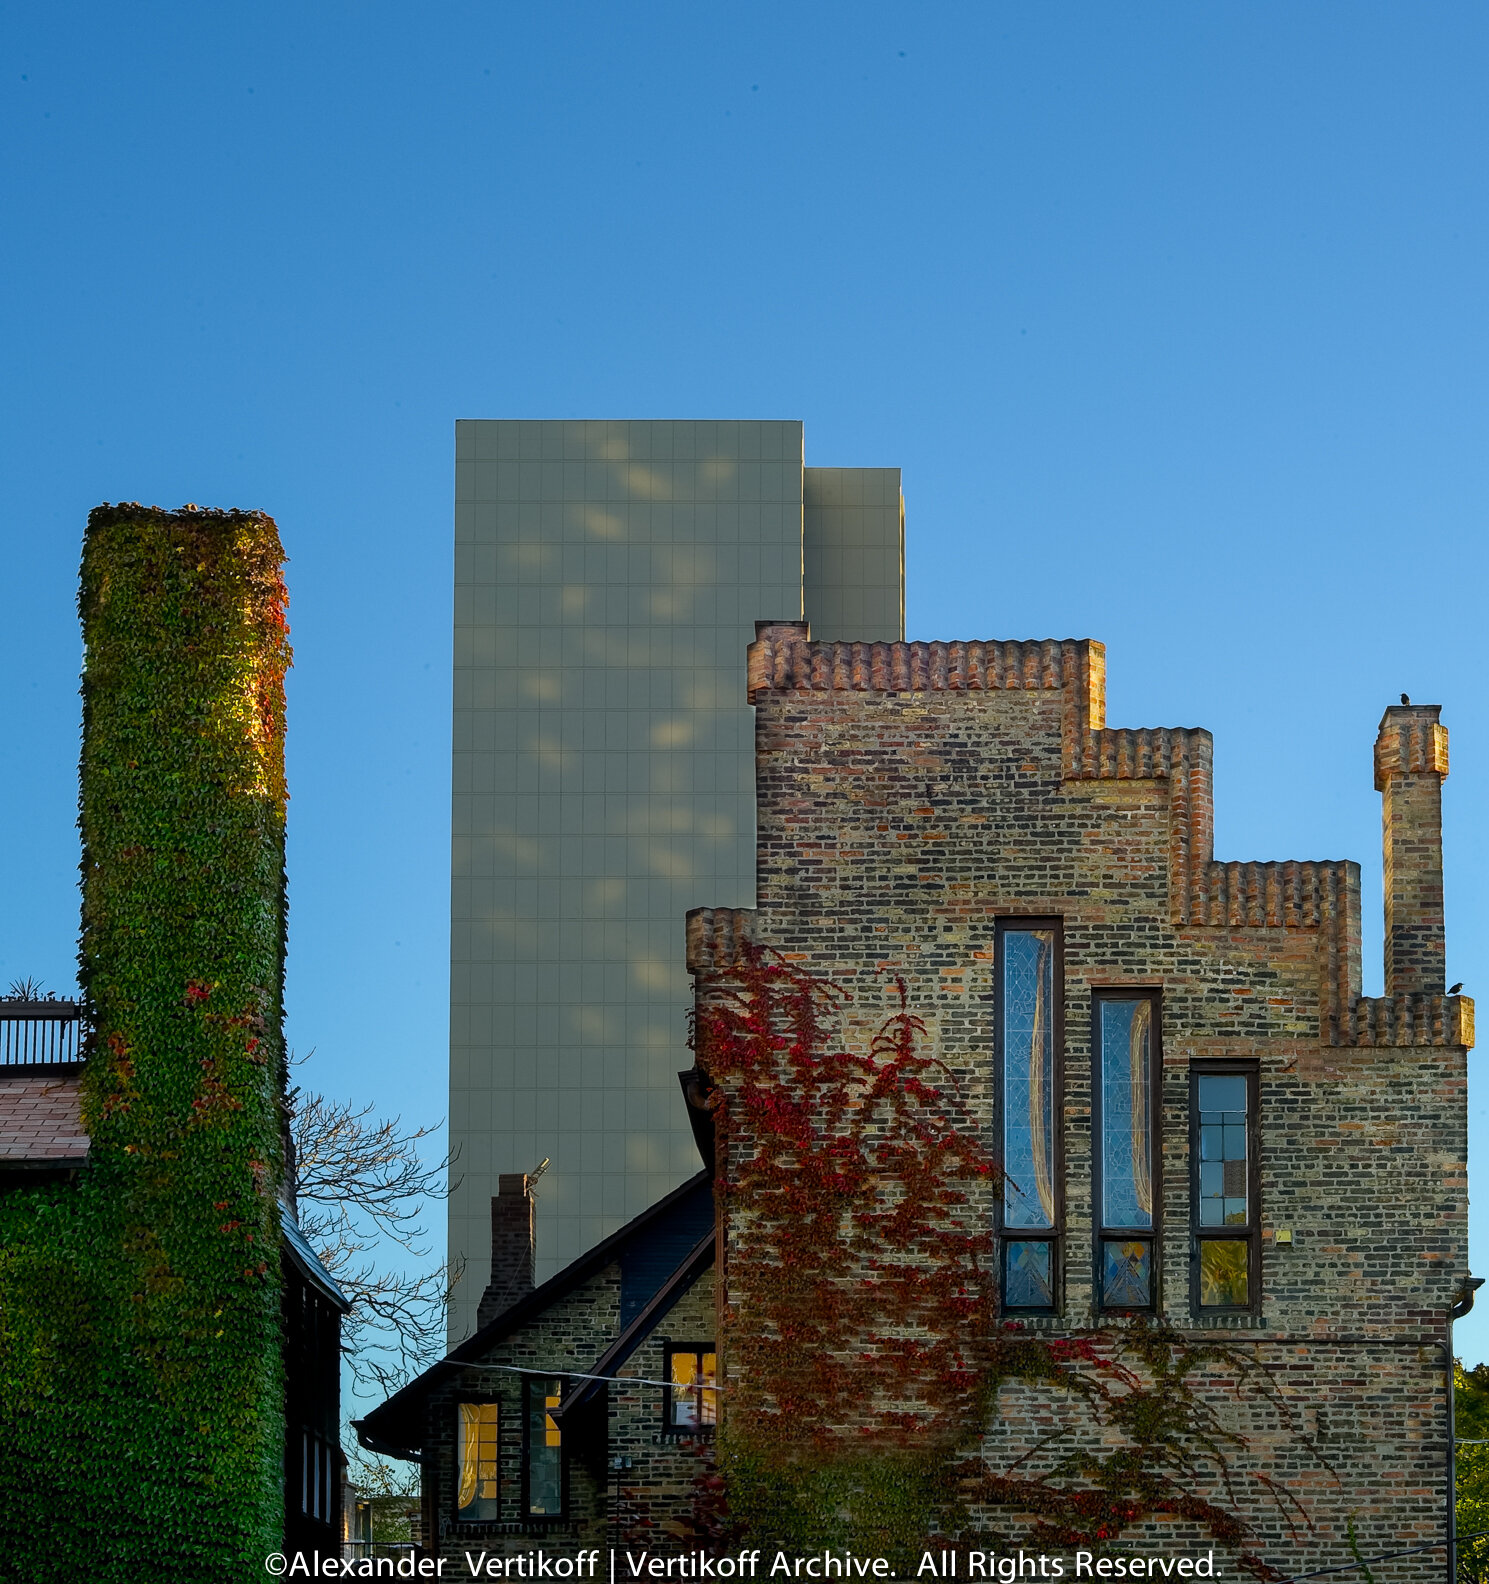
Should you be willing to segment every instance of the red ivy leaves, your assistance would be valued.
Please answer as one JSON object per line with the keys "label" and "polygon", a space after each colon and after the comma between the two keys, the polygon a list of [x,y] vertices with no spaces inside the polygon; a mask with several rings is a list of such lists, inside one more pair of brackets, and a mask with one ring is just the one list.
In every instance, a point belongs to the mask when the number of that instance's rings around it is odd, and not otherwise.
{"label": "red ivy leaves", "polygon": [[[918,1449],[944,1464],[947,1509],[990,1503],[1034,1519],[1030,1544],[1107,1545],[1144,1518],[1169,1513],[1200,1523],[1221,1543],[1240,1546],[1247,1528],[1235,1513],[1196,1493],[1200,1483],[1231,1491],[1229,1453],[1243,1446],[1189,1382],[1196,1365],[1214,1363],[1291,1415],[1266,1373],[1237,1349],[1194,1347],[1158,1326],[1052,1337],[997,1318],[990,1197],[1002,1179],[950,1070],[922,1049],[926,1025],[909,1010],[906,982],[895,979],[898,1006],[877,1032],[866,1057],[837,1049],[827,1025],[850,998],[842,987],[802,972],[775,954],[750,945],[726,982],[711,985],[696,1014],[693,1044],[700,1066],[718,1086],[714,1110],[719,1162],[715,1188],[732,1239],[723,1337],[731,1373],[730,1432],[785,1467],[837,1455],[847,1444]],[[982,1458],[960,1456],[984,1431],[1000,1382],[1016,1378],[1084,1400],[1098,1422],[1123,1431],[1129,1443],[1114,1450],[1071,1452],[1042,1474],[994,1473]],[[1307,1518],[1279,1484],[1256,1476],[1288,1521]],[[1267,1570],[1252,1556],[1240,1560],[1260,1576]]]}

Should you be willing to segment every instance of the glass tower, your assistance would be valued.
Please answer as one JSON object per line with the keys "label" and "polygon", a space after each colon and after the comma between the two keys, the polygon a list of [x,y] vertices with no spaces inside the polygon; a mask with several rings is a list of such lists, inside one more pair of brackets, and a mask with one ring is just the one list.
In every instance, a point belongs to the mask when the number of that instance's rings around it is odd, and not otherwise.
{"label": "glass tower", "polygon": [[467,1261],[450,1317],[452,1342],[470,1334],[490,1261],[490,1202],[500,1175],[552,1162],[540,1185],[537,1280],[545,1278],[699,1168],[676,1076],[687,1065],[684,917],[691,906],[754,905],[753,712],[745,701],[745,652],[757,620],[810,620],[814,638],[888,640],[903,638],[903,513],[899,469],[805,468],[799,421],[471,421],[457,423],[451,981],[450,1119],[456,1188],[449,1202],[450,1255]]}

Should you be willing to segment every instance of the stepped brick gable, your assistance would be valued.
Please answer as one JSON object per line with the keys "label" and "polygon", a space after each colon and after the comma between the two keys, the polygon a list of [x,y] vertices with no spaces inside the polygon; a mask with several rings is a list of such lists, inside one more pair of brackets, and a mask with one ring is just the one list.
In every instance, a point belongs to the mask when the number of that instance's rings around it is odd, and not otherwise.
{"label": "stepped brick gable", "polygon": [[[842,988],[833,1037],[864,1052],[897,1006],[897,977],[932,1053],[1006,1178],[989,1177],[966,1213],[989,1231],[1001,1327],[1043,1337],[1114,1336],[1145,1326],[1250,1362],[1276,1390],[1238,1391],[1230,1365],[1206,1364],[1193,1381],[1233,1434],[1227,1471],[1195,1474],[1201,1495],[1223,1503],[1229,1477],[1248,1552],[1285,1575],[1351,1561],[1351,1531],[1364,1555],[1446,1539],[1450,1311],[1467,1303],[1466,1052],[1473,1042],[1473,1002],[1445,993],[1440,806],[1448,743],[1435,705],[1388,708],[1375,747],[1375,779],[1384,801],[1385,996],[1361,995],[1360,867],[1347,859],[1239,863],[1214,857],[1212,737],[1198,728],[1111,728],[1105,723],[1105,651],[1096,641],[814,643],[804,622],[761,624],[748,656],[748,693],[757,713],[758,907],[693,911],[686,944],[701,1016],[740,986],[744,964],[769,959]],[[1081,1401],[1020,1380],[1002,1380],[965,1455],[1035,1476],[1088,1437],[1112,1447],[1122,1435]],[[748,1390],[754,1225],[726,1188],[763,1147],[719,1075],[726,1114],[718,1302],[724,1424]],[[1172,1513],[1138,1525],[1124,1540],[1162,1550],[1199,1534]],[[1441,1549],[1376,1567],[1377,1581],[1442,1576]],[[983,1519],[1016,1534],[1036,1521],[1014,1507]],[[1018,1077],[1019,1041],[1050,1054]]]}

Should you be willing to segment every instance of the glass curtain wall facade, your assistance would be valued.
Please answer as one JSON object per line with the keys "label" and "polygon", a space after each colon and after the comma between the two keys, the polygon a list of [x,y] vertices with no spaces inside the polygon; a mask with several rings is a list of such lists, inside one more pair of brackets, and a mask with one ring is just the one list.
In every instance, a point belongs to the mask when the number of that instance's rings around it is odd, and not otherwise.
{"label": "glass curtain wall facade", "polygon": [[451,1341],[470,1335],[489,1266],[490,1204],[500,1172],[528,1172],[550,1158],[540,1189],[537,1278],[539,1282],[699,1169],[675,1074],[688,1065],[683,920],[691,906],[754,904],[753,712],[744,700],[744,656],[757,620],[809,620],[819,637],[893,641],[903,637],[903,513],[898,469],[806,469],[800,422],[470,421],[457,423],[450,1084],[454,1192],[449,1203],[450,1254],[467,1262],[451,1312]]}

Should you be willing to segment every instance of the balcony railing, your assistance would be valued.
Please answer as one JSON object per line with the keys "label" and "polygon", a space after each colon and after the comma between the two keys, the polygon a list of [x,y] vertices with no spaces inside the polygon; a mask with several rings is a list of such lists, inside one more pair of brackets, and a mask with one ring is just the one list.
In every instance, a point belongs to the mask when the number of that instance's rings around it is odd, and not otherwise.
{"label": "balcony railing", "polygon": [[85,1029],[79,1004],[74,1001],[58,999],[35,1000],[0,997],[0,1074],[22,1068],[64,1068],[79,1065],[82,1060]]}

